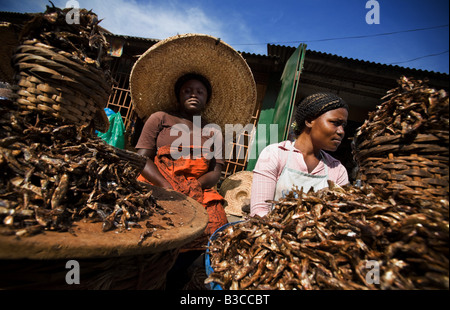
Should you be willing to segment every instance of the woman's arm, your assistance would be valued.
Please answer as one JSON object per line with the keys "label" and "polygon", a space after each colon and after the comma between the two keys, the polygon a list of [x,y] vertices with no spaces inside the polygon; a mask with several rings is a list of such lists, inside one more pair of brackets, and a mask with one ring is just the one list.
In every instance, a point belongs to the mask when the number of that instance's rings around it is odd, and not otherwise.
{"label": "woman's arm", "polygon": [[258,215],[258,216],[262,217],[268,214],[272,208],[272,204],[265,201],[269,200],[273,200],[277,183],[280,164],[279,161],[279,150],[277,145],[270,145],[264,148],[259,157],[253,172],[253,177],[251,193],[250,210],[250,216]]}
{"label": "woman's arm", "polygon": [[154,162],[155,157],[157,148],[156,143],[157,138],[163,128],[164,118],[167,114],[164,112],[154,112],[148,119],[145,123],[137,143],[136,145],[137,153],[146,157],[147,157],[146,165],[141,172],[141,175],[144,177],[154,185],[157,186],[172,189],[172,187],[168,181],[163,177],[159,170],[156,166]]}
{"label": "woman's arm", "polygon": [[211,188],[215,186],[218,182],[221,176],[221,172],[223,168],[223,164],[221,163],[217,163],[214,159],[213,161],[210,170],[206,173],[200,177],[198,179],[202,187],[202,189]]}
{"label": "woman's arm", "polygon": [[[208,128],[209,124],[202,129],[202,134],[206,136],[207,134],[212,135],[213,143],[210,147],[213,147],[207,152],[203,154],[209,156],[213,155],[210,161],[208,172],[198,178],[203,190],[205,189],[214,187],[218,182],[221,176],[221,172],[225,164],[223,157],[224,143],[222,133],[220,129],[219,130],[213,126],[209,127]],[[206,150],[202,150],[203,153]],[[203,146],[206,147],[206,144]]]}
{"label": "woman's arm", "polygon": [[146,149],[138,149],[137,152],[139,154],[147,157],[147,159],[146,164],[144,168],[141,172],[142,177],[143,176],[154,185],[157,186],[170,189],[174,189],[173,188],[169,182],[164,178],[155,164],[154,161],[155,156],[154,151]]}
{"label": "woman's arm", "polygon": [[276,186],[276,182],[270,178],[262,174],[254,172],[253,177],[251,194],[250,205],[250,216],[254,216],[257,215],[261,217],[265,216],[270,212],[272,208],[272,204],[265,201],[269,200],[273,200]]}

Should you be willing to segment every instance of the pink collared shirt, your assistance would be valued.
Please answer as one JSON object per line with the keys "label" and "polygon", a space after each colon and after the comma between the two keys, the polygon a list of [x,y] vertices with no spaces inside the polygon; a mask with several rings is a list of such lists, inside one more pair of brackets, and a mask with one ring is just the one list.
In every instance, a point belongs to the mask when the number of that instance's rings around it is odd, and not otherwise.
{"label": "pink collared shirt", "polygon": [[[271,211],[271,203],[264,202],[267,200],[273,200],[277,181],[281,174],[287,162],[289,151],[294,148],[294,152],[288,167],[293,169],[308,173],[308,170],[302,154],[299,150],[294,147],[293,143],[290,140],[270,145],[264,148],[259,157],[253,172],[253,178],[251,196],[251,208],[250,217],[255,215],[264,216]],[[324,175],[326,172],[324,160],[327,164],[328,168],[328,179],[341,186],[349,184],[347,171],[340,161],[323,151],[322,152],[323,158],[310,174],[315,175]]]}

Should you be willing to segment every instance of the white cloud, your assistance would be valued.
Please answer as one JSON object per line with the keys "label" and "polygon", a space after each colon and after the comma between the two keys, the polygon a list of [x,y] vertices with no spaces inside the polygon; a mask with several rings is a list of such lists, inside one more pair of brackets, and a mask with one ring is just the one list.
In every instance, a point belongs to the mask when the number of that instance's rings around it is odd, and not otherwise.
{"label": "white cloud", "polygon": [[96,1],[90,2],[93,7],[93,11],[97,13],[100,18],[105,18],[100,24],[110,31],[117,34],[159,39],[163,39],[173,35],[185,33],[202,33],[218,37],[228,43],[236,42],[247,42],[251,41],[250,31],[244,20],[240,20],[235,18],[221,18],[220,12],[207,12],[201,7],[191,6],[189,1],[163,1],[156,4],[153,2],[139,3],[135,1],[115,0],[105,1]]}
{"label": "white cloud", "polygon": [[[250,43],[259,41],[252,36],[250,26],[240,14],[229,14],[229,12],[215,11],[207,11],[200,5],[202,1],[195,2],[180,0],[78,0],[79,6],[83,8],[90,9],[103,21],[99,25],[116,34],[158,39],[163,39],[173,35],[185,33],[203,33],[218,37],[238,50],[244,51],[244,46],[238,45],[234,47],[233,43]],[[23,0],[19,1],[5,0],[2,4],[6,10],[18,12],[45,12],[46,5],[51,6],[50,2],[46,0]],[[245,51],[256,53],[265,53],[265,46],[245,46]],[[65,8],[68,0],[52,0],[56,7]]]}

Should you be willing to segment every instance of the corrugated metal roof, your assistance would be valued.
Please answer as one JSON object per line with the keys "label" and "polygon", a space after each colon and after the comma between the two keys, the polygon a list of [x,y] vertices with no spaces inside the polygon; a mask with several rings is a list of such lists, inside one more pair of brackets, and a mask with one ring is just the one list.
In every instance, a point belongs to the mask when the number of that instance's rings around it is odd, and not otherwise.
{"label": "corrugated metal roof", "polygon": [[[407,70],[413,72],[418,72],[429,73],[435,75],[449,76],[447,75],[449,74],[432,71],[418,69],[407,67],[403,67],[396,65],[391,65],[378,63],[359,59],[350,58],[333,54],[316,51],[307,49],[306,57],[316,56],[321,58],[335,61],[337,60],[346,62],[350,64],[358,64],[365,67],[367,66],[378,67],[385,69],[398,70]],[[278,55],[284,63],[292,54],[296,48],[289,46],[276,45],[268,44],[268,55]]]}
{"label": "corrugated metal roof", "polygon": [[122,35],[116,34],[109,32],[104,35],[108,37],[122,38],[126,40],[138,41],[147,42],[151,44],[154,44],[160,41],[160,39],[147,38],[134,36]]}
{"label": "corrugated metal roof", "polygon": [[[402,75],[410,75],[418,77],[425,77],[439,80],[448,79],[448,74],[393,65],[377,63],[358,59],[354,59],[318,51],[307,50],[305,58],[305,70],[312,70],[316,72],[321,72],[329,74],[333,74],[331,67],[341,71],[337,75],[341,76],[346,74],[347,69],[352,69],[347,74],[354,78],[356,74],[364,75],[367,79],[367,73],[374,74],[378,77],[383,76]],[[266,59],[277,65],[284,65],[296,48],[287,46],[268,44],[267,47],[268,55],[263,55],[241,52],[246,59],[251,59],[259,61]],[[120,38],[130,41],[139,42],[150,46],[160,41],[160,39],[148,38],[133,36],[115,34],[110,32],[106,29],[102,28],[106,36]],[[0,16],[12,20],[29,18],[38,13],[23,13],[0,11]]]}
{"label": "corrugated metal roof", "polygon": [[[386,90],[397,86],[397,79],[404,75],[413,77],[417,79],[428,79],[430,86],[438,88],[449,89],[448,74],[411,68],[407,68],[395,65],[389,65],[349,58],[336,55],[311,50],[307,50],[305,56],[304,65],[302,74],[304,78],[316,76],[316,81],[320,76],[330,80],[347,82],[375,87],[382,90]],[[287,46],[273,45],[268,44],[268,54],[272,56],[278,55],[284,65],[296,48]]]}

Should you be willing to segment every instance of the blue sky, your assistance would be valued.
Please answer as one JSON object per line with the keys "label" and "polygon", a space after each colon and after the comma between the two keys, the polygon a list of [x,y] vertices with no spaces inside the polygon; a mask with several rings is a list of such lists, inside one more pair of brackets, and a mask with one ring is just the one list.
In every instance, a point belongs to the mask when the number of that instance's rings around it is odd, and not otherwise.
{"label": "blue sky", "polygon": [[[279,0],[275,1],[253,0],[78,0],[80,7],[91,9],[103,20],[100,25],[116,34],[162,39],[175,34],[192,32],[209,34],[220,38],[239,51],[267,55],[267,43],[297,47],[302,42],[306,43],[308,49],[356,59],[438,72],[449,73],[449,0],[378,0],[379,8],[379,24],[367,24],[366,15],[373,7],[366,8],[367,0]],[[49,3],[45,0],[0,0],[0,10],[19,12],[42,12]],[[68,0],[52,0],[57,7],[66,7]],[[445,26],[432,29],[416,31],[411,30],[436,27]],[[362,37],[357,39],[344,39],[353,36]],[[392,35],[379,35],[393,32],[400,32]]]}

